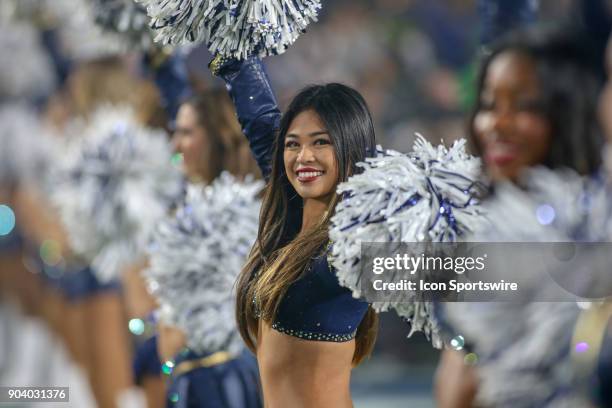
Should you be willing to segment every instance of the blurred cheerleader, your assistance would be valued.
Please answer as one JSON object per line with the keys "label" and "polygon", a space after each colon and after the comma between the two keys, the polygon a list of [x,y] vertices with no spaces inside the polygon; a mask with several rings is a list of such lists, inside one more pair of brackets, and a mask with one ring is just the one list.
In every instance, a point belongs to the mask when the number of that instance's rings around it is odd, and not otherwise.
{"label": "blurred cheerleader", "polygon": [[178,112],[173,140],[177,152],[181,155],[183,172],[191,182],[183,203],[177,207],[176,213],[160,223],[149,252],[149,264],[144,271],[150,289],[160,305],[157,340],[159,355],[164,364],[164,373],[169,375],[166,403],[169,407],[241,408],[262,406],[257,368],[254,358],[244,348],[233,319],[234,302],[233,287],[248,250],[256,235],[259,206],[257,194],[261,186],[252,180],[258,171],[242,134],[229,98],[224,90],[209,90],[196,95],[181,105]]}
{"label": "blurred cheerleader", "polygon": [[[601,86],[601,77],[595,58],[579,33],[569,29],[541,28],[513,34],[496,44],[483,62],[478,81],[478,100],[469,123],[469,133],[476,151],[483,157],[486,173],[493,183],[492,195],[494,199],[496,183],[510,181],[526,188],[531,184],[529,179],[522,178],[524,170],[538,165],[553,169],[569,168],[583,175],[595,175],[601,162],[601,149],[603,142],[596,119],[596,102]],[[443,354],[436,380],[436,394],[440,407],[466,407],[475,404],[498,406],[541,406],[560,402],[564,396],[554,389],[544,396],[534,394],[531,401],[524,395],[513,395],[510,381],[506,381],[505,389],[494,390],[495,378],[478,376],[478,368],[471,367],[464,362],[464,352],[447,350]],[[464,349],[478,351],[478,344],[493,333],[481,332],[482,338],[467,338]],[[564,338],[557,338],[556,342],[565,342],[569,351],[569,331]],[[455,333],[463,333],[467,331],[460,325],[451,329]],[[479,320],[478,313],[470,319]],[[571,312],[565,312],[571,322]],[[448,309],[453,308],[451,304],[443,306]]]}
{"label": "blurred cheerleader", "polygon": [[[63,305],[55,320],[66,327],[66,337],[78,360],[84,363],[88,370],[94,393],[100,406],[115,406],[125,391],[129,392],[133,383],[130,364],[131,346],[125,328],[127,324],[124,304],[117,280],[102,281],[90,267],[77,266],[83,261],[76,261],[69,244],[64,247],[61,257],[66,260],[67,269],[58,283],[63,295],[55,301]],[[74,126],[70,120],[83,124],[85,130],[96,116],[96,112],[101,106],[116,105],[132,107],[138,122],[145,124],[165,124],[157,92],[152,84],[138,79],[130,74],[124,62],[119,57],[105,57],[80,64],[68,78],[66,92],[53,101],[71,113],[67,122],[58,121],[59,126],[67,125],[57,131],[65,137],[59,142],[64,148],[79,139],[78,135],[72,135],[70,129]],[[56,195],[58,188],[54,188],[51,192]],[[130,302],[138,302],[129,295]],[[53,111],[58,112],[58,106],[53,106]]]}
{"label": "blurred cheerleader", "polygon": [[193,97],[181,105],[177,116],[173,140],[176,150],[181,154],[182,160],[183,172],[191,182],[210,184],[225,170],[239,178],[244,178],[247,174],[260,175],[259,170],[251,156],[238,122],[235,117],[235,112],[225,90],[208,90]]}

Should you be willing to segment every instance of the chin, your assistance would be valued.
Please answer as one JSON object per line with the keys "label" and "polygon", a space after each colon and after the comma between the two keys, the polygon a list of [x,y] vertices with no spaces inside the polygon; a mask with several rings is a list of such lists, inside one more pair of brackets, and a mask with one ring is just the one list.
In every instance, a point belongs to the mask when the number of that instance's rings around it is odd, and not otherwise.
{"label": "chin", "polygon": [[333,196],[333,194],[329,193],[319,193],[309,192],[302,195],[301,195],[303,199],[308,199],[315,200],[328,203],[330,202]]}
{"label": "chin", "polygon": [[321,179],[311,183],[303,183],[294,178],[290,182],[297,194],[303,199],[310,199],[324,201],[330,200],[336,188],[335,184],[329,182],[329,180]]}
{"label": "chin", "polygon": [[301,189],[296,192],[300,195],[301,198],[306,199],[317,199],[323,196],[323,195],[316,192],[310,191],[305,191],[302,189]]}
{"label": "chin", "polygon": [[490,172],[492,179],[496,181],[503,181],[508,180],[514,182],[518,181],[520,177],[521,171],[517,169],[513,168],[501,168],[497,167]]}

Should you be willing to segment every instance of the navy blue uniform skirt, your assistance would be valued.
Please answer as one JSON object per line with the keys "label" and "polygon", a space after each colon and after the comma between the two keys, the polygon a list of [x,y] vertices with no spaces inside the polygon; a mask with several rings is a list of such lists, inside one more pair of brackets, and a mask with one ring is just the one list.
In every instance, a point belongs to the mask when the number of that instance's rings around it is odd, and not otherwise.
{"label": "navy blue uniform skirt", "polygon": [[190,353],[175,360],[175,371],[172,375],[167,396],[167,408],[259,408],[263,406],[260,390],[259,374],[256,360],[250,352],[245,351],[238,356],[219,364],[204,367],[200,366],[184,373],[177,373],[183,361],[198,361],[207,356],[198,355]]}

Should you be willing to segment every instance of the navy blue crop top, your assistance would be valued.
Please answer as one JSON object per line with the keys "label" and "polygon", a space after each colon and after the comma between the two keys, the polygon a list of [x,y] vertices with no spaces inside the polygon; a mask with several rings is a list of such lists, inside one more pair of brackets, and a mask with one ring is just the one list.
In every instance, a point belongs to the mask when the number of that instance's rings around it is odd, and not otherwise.
{"label": "navy blue crop top", "polygon": [[[343,342],[354,338],[358,327],[368,309],[368,303],[352,297],[351,291],[341,286],[327,259],[327,250],[313,259],[306,273],[289,287],[281,303],[272,328],[285,334],[307,340]],[[214,61],[211,68],[215,73],[223,78],[234,104],[243,132],[249,141],[250,147],[265,179],[268,179],[271,168],[271,154],[275,135],[279,125],[281,115],[264,67],[259,58],[251,57],[244,61],[229,60],[221,63]]]}
{"label": "navy blue crop top", "polygon": [[297,337],[310,340],[343,342],[354,338],[358,327],[368,308],[368,304],[364,301],[353,298],[350,290],[340,286],[336,275],[327,260],[327,251],[321,255],[313,259],[306,273],[298,280],[290,286],[285,296],[282,300],[275,320],[272,325],[272,329]]}

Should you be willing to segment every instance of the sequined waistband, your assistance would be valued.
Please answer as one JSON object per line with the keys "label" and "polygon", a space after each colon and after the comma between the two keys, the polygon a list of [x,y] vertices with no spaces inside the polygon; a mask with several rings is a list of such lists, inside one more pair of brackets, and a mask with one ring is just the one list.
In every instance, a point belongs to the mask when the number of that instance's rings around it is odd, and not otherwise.
{"label": "sequined waistband", "polygon": [[356,334],[356,330],[350,333],[339,334],[337,333],[324,333],[312,332],[304,330],[290,329],[283,326],[277,322],[275,322],[271,325],[272,329],[285,334],[305,340],[319,341],[336,342],[346,342],[351,340],[355,338]]}

